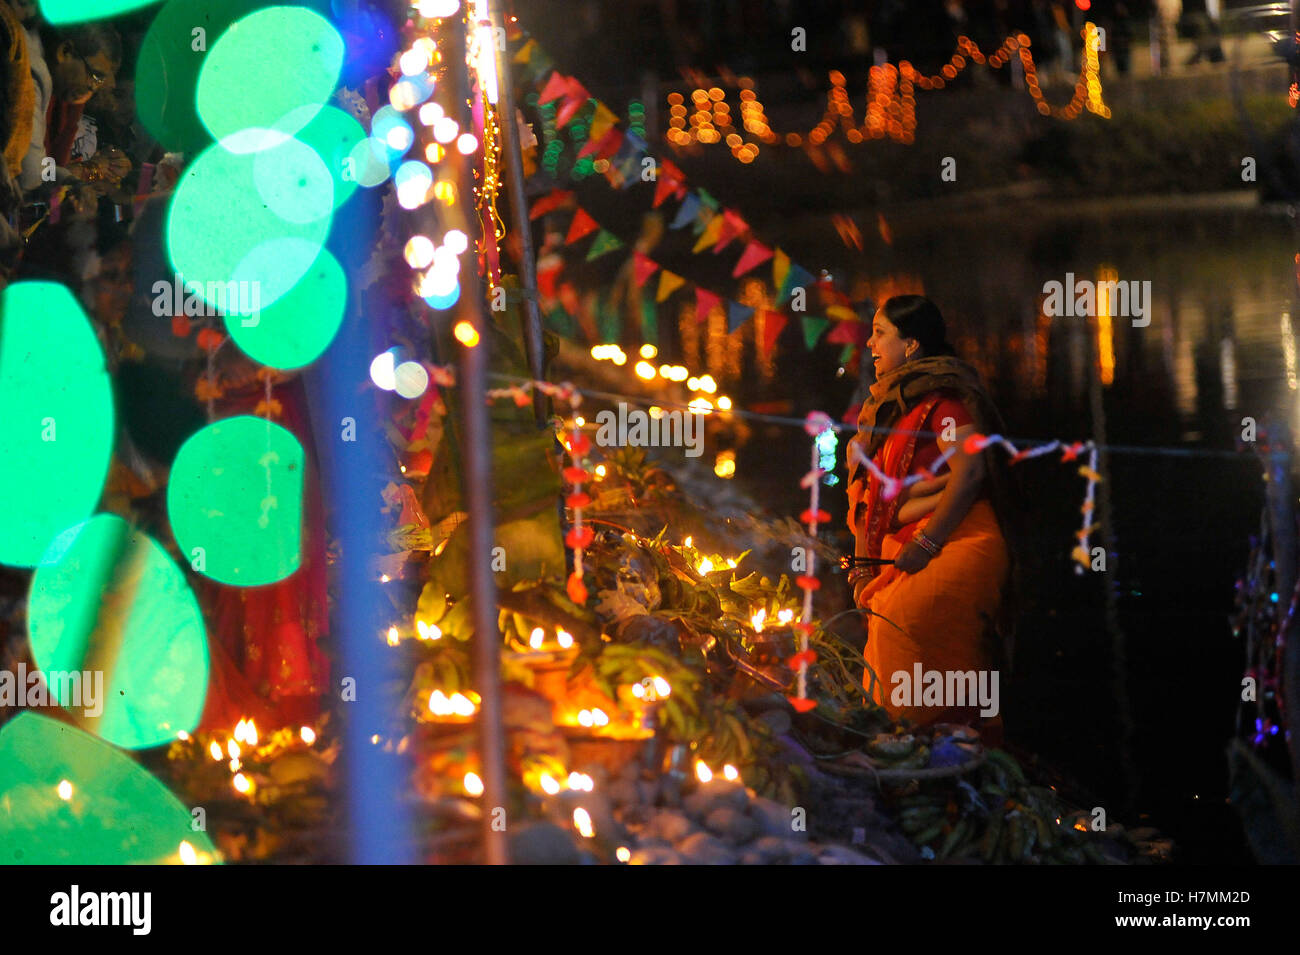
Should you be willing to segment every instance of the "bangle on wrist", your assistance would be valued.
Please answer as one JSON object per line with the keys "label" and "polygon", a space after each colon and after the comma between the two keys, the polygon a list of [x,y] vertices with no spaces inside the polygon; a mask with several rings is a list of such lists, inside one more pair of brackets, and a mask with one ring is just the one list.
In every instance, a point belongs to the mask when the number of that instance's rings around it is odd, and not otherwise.
{"label": "bangle on wrist", "polygon": [[942,547],[922,531],[918,529],[911,540],[933,557],[938,556]]}

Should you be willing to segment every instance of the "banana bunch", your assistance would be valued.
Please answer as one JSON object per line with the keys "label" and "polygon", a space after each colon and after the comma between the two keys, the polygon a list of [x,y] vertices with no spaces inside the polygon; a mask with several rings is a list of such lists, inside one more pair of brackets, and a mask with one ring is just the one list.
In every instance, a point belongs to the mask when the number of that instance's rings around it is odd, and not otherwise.
{"label": "banana bunch", "polygon": [[872,738],[866,745],[866,750],[875,765],[882,769],[918,769],[925,768],[929,762],[930,749],[923,740],[914,735],[881,733]]}
{"label": "banana bunch", "polygon": [[[919,790],[897,799],[900,827],[914,844],[930,849],[936,859],[969,858],[992,864],[1105,864],[1105,858],[1090,834],[1058,822],[1067,813],[1051,789],[1030,784],[1021,767],[1010,755],[1000,750],[989,750],[981,774],[981,784],[974,805],[963,808],[952,791]],[[878,737],[873,742],[882,755],[904,750],[906,737]]]}

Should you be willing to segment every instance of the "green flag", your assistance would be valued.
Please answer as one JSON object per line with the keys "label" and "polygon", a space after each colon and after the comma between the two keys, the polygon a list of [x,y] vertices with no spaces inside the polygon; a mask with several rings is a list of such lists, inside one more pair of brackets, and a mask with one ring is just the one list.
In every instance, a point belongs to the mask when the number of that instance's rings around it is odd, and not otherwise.
{"label": "green flag", "polygon": [[586,256],[586,261],[591,261],[610,252],[623,248],[623,243],[613,234],[602,228],[597,234]]}
{"label": "green flag", "polygon": [[820,317],[804,316],[802,320],[802,327],[805,346],[807,350],[813,350],[831,322],[828,318]]}

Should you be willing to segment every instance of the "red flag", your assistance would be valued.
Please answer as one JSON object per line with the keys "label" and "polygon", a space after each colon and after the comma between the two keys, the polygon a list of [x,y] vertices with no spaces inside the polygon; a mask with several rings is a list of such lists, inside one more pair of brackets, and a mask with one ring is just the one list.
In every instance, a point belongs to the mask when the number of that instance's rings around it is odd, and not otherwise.
{"label": "red flag", "polygon": [[535,201],[530,210],[530,220],[534,220],[558,208],[575,195],[571,191],[557,189]]}
{"label": "red flag", "polygon": [[564,128],[585,108],[589,100],[584,88],[581,96],[574,95],[567,98],[559,109],[556,119],[557,128]]}
{"label": "red flag", "polygon": [[751,241],[745,249],[733,270],[733,278],[737,278],[773,257],[773,251],[756,241]]}
{"label": "red flag", "polygon": [[680,189],[680,184],[675,180],[667,176],[661,176],[657,182],[654,200],[652,205],[655,208],[659,207],[669,196],[674,194]]}
{"label": "red flag", "polygon": [[566,246],[599,229],[598,223],[584,210],[579,207],[576,212],[565,241]]}
{"label": "red flag", "polygon": [[713,309],[721,304],[721,297],[697,286],[696,290],[697,308],[696,318],[698,324],[705,322]]}
{"label": "red flag", "polygon": [[548,268],[539,268],[537,273],[538,289],[543,300],[551,300],[557,297],[556,282],[563,270],[563,262]]}
{"label": "red flag", "polygon": [[765,358],[772,353],[778,338],[789,320],[785,315],[777,311],[767,310],[764,314],[762,345],[762,352]]}
{"label": "red flag", "polygon": [[569,87],[569,79],[564,77],[559,71],[553,72],[539,95],[539,103],[544,104],[549,103],[567,94]]}
{"label": "red flag", "polygon": [[622,144],[623,134],[619,129],[612,128],[599,139],[589,140],[578,154],[579,159],[595,153],[598,158],[607,158],[615,154]]}
{"label": "red flag", "polygon": [[634,277],[635,283],[638,288],[642,287],[652,274],[659,269],[659,265],[639,251],[634,253]]}
{"label": "red flag", "polygon": [[830,343],[859,346],[864,346],[870,336],[870,326],[863,322],[857,321],[839,321],[835,326],[825,340]]}
{"label": "red flag", "polygon": [[723,223],[718,240],[713,249],[714,254],[719,253],[734,239],[748,230],[748,226],[740,216],[731,209],[723,209]]}

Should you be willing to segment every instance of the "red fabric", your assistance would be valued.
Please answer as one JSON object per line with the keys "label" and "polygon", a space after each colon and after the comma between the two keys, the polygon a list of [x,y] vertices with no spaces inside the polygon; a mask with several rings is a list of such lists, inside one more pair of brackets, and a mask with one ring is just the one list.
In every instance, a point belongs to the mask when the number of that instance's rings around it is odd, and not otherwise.
{"label": "red fabric", "polygon": [[[961,401],[950,397],[944,397],[935,407],[922,425],[920,430],[942,435],[948,416],[954,419],[954,429],[974,423],[972,416]],[[938,459],[942,452],[935,437],[920,437],[918,442],[913,464],[913,471],[931,467]]]}
{"label": "red fabric", "polygon": [[[314,457],[305,395],[300,380],[275,388],[273,394],[284,410],[277,422],[298,437],[306,453],[303,494],[301,563],[298,570],[280,583],[254,588],[231,587],[203,578],[195,589],[209,624],[210,682],[200,730],[229,729],[246,716],[267,729],[312,724],[320,714],[321,696],[329,681],[329,662],[319,643],[329,632],[326,564],[327,542],[319,474]],[[222,405],[222,416],[252,413],[263,394],[233,397]]]}

